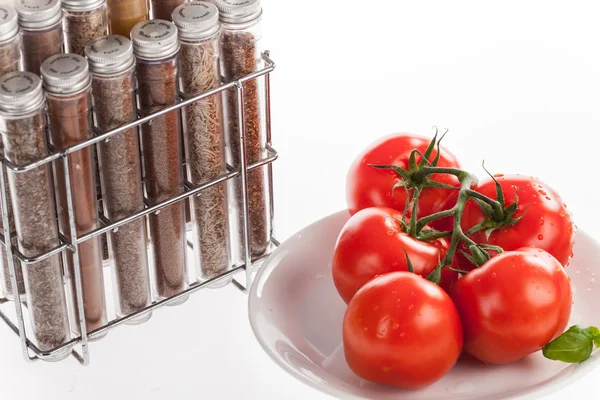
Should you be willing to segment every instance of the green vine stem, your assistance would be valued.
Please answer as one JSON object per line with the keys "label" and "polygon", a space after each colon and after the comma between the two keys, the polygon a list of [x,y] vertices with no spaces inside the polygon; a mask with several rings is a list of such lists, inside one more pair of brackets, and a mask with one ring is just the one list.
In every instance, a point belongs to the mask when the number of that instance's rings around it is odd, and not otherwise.
{"label": "green vine stem", "polygon": [[[461,243],[465,243],[468,253],[460,250],[471,262],[478,266],[483,264],[491,258],[487,250],[492,250],[500,253],[504,251],[499,247],[476,243],[468,236],[480,230],[486,229],[488,237],[495,230],[506,225],[511,225],[519,221],[511,218],[517,208],[517,202],[505,208],[503,192],[497,181],[497,199],[492,199],[472,189],[478,184],[477,176],[461,169],[436,166],[440,158],[440,143],[443,137],[437,140],[437,132],[423,155],[417,148],[411,152],[408,170],[392,165],[370,165],[379,169],[391,169],[397,173],[400,179],[392,188],[392,193],[399,188],[403,188],[406,193],[406,206],[403,213],[402,225],[408,235],[422,241],[428,241],[440,238],[450,238],[450,244],[449,249],[444,258],[428,278],[438,284],[443,268],[450,267]],[[450,190],[458,190],[457,202],[451,209],[417,219],[419,198],[423,190],[429,188],[442,188]],[[477,226],[471,228],[465,233],[462,228],[462,217],[466,204],[471,199],[475,200],[488,218]],[[432,222],[439,219],[453,217],[453,229],[447,233],[425,228]],[[435,174],[448,174],[456,176],[460,184],[458,188],[454,186],[439,183],[430,178]],[[431,161],[430,158],[437,147],[437,156]],[[406,218],[410,211],[410,220],[406,223]],[[417,155],[421,156],[421,160],[417,162]]]}

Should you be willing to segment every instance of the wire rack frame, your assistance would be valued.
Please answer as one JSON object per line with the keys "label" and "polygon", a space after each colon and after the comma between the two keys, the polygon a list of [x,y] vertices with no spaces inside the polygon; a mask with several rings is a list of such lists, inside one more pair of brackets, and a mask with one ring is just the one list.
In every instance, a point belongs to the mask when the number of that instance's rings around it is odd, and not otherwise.
{"label": "wire rack frame", "polygon": [[[23,357],[30,362],[41,360],[47,361],[69,351],[72,356],[84,366],[90,365],[89,341],[102,335],[107,331],[137,317],[144,315],[198,291],[217,281],[245,272],[245,286],[233,278],[232,283],[239,289],[245,292],[252,282],[252,266],[261,262],[268,254],[252,261],[249,246],[249,228],[247,176],[249,171],[265,166],[267,168],[271,217],[273,219],[274,212],[272,163],[278,158],[278,154],[271,144],[271,116],[270,73],[276,68],[268,50],[261,54],[265,67],[237,80],[223,84],[214,89],[186,99],[182,98],[175,104],[145,116],[140,110],[136,120],[106,132],[101,132],[94,128],[95,135],[91,138],[59,151],[50,147],[50,155],[29,164],[18,166],[5,159],[1,159],[0,178],[0,198],[2,209],[3,232],[0,236],[0,245],[5,245],[12,287],[17,289],[14,256],[25,265],[33,264],[65,251],[70,251],[73,255],[76,303],[79,317],[78,322],[81,334],[67,342],[48,351],[41,350],[27,337],[23,312],[24,304],[15,297],[16,324],[0,309],[0,317],[20,339]],[[65,185],[70,229],[71,233],[69,239],[59,234],[60,244],[51,250],[32,257],[26,257],[16,247],[5,243],[12,243],[7,206],[8,199],[4,176],[8,170],[18,173],[26,172],[60,159],[64,166],[65,182],[71,182],[68,155],[107,140],[113,136],[208,97],[216,95],[228,90],[236,90],[240,149],[241,161],[239,170],[227,165],[227,172],[215,179],[200,185],[195,185],[185,180],[185,192],[149,207],[148,199],[144,198],[145,208],[140,211],[115,221],[110,221],[100,211],[99,215],[102,226],[81,236],[77,236],[72,193],[70,184]],[[237,177],[241,179],[242,194],[243,236],[245,255],[244,264],[233,268],[226,272],[209,280],[194,283],[186,290],[163,300],[155,301],[148,306],[133,313],[111,320],[104,326],[88,332],[85,322],[81,275],[79,263],[78,244],[97,236],[112,231],[116,231],[121,226],[195,195],[208,188]],[[257,162],[248,165],[245,146],[246,134],[244,112],[244,83],[264,77],[266,146],[266,156]],[[278,246],[279,242],[273,238],[273,223],[270,234],[272,246]],[[0,298],[0,304],[10,301]]]}

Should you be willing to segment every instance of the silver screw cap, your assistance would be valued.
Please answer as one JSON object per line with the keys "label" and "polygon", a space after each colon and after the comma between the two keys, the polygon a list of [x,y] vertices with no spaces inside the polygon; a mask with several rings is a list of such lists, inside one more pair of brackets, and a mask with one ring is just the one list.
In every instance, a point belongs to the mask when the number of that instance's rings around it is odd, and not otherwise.
{"label": "silver screw cap", "polygon": [[177,29],[176,25],[169,21],[157,19],[138,23],[131,29],[131,38],[133,45],[133,51],[135,55],[141,58],[153,60],[161,59],[170,57],[177,53],[179,49],[179,45]]}
{"label": "silver screw cap", "polygon": [[260,0],[214,0],[220,14],[221,21],[226,23],[237,24],[249,22],[259,17],[262,13],[260,2]]}
{"label": "silver screw cap", "polygon": [[50,57],[43,62],[40,69],[42,77],[44,90],[56,94],[72,94],[83,90],[89,85],[90,81],[89,69],[87,60],[83,57],[77,54],[61,54]]}
{"label": "silver screw cap", "polygon": [[19,25],[24,28],[35,29],[35,30],[48,28],[60,22],[62,17],[62,10],[60,0],[15,0],[15,8],[18,14]]}
{"label": "silver screw cap", "polygon": [[134,59],[132,43],[129,39],[119,35],[109,35],[94,39],[87,44],[85,49],[85,53],[88,60],[90,71],[95,74],[104,75],[108,75],[117,74],[125,71],[134,65]]}
{"label": "silver screw cap", "polygon": [[180,39],[197,40],[204,39],[210,37],[219,31],[220,27],[219,18],[219,11],[215,5],[204,1],[193,1],[181,5],[174,9],[172,16],[172,20],[177,27],[179,32]]}
{"label": "silver screw cap", "polygon": [[10,116],[17,116],[27,114],[42,106],[44,101],[44,97],[41,78],[34,73],[23,71],[17,71],[3,75],[0,79],[0,112]]}
{"label": "silver screw cap", "polygon": [[17,34],[19,29],[18,24],[18,17],[16,12],[13,7],[1,4],[0,7],[0,42],[2,42],[13,38]]}

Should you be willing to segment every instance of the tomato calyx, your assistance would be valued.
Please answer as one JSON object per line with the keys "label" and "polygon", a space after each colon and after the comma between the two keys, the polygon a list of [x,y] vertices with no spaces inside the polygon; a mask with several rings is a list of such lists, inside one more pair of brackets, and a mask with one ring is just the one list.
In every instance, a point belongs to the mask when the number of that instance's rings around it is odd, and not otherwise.
{"label": "tomato calyx", "polygon": [[521,220],[526,214],[526,212],[518,218],[513,217],[518,210],[519,200],[517,192],[515,190],[515,201],[506,207],[505,202],[505,197],[501,185],[491,173],[485,167],[483,162],[482,167],[495,183],[496,189],[496,200],[500,207],[495,208],[483,199],[481,194],[474,190],[469,190],[469,194],[473,200],[477,203],[487,218],[467,231],[466,235],[468,236],[474,233],[485,229],[485,234],[486,240],[489,240],[490,235],[495,231],[503,227],[509,227],[513,226]]}

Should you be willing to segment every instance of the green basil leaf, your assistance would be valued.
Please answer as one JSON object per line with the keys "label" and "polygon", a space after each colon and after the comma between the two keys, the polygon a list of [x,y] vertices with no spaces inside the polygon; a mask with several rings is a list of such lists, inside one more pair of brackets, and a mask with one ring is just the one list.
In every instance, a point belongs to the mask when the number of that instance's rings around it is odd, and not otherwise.
{"label": "green basil leaf", "polygon": [[595,336],[593,327],[585,329],[582,329],[580,326],[574,325],[561,335],[543,347],[543,355],[548,359],[570,363],[579,363],[585,361],[591,356],[593,349]]}

